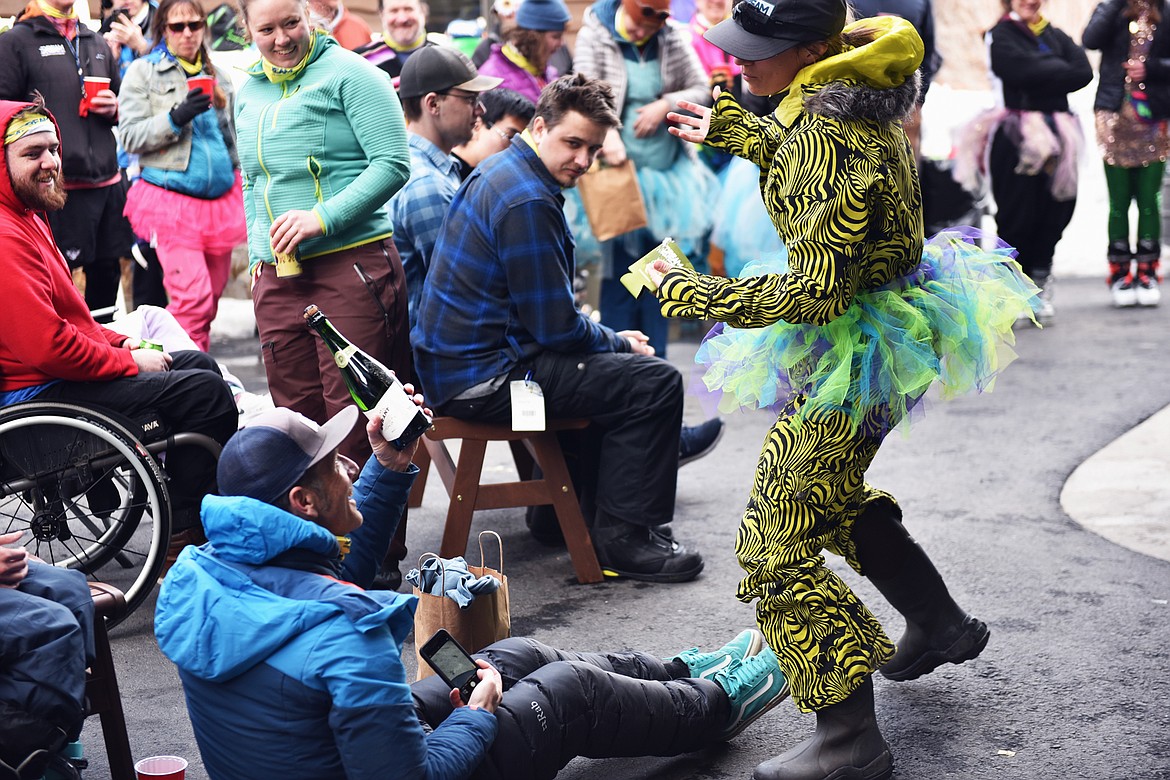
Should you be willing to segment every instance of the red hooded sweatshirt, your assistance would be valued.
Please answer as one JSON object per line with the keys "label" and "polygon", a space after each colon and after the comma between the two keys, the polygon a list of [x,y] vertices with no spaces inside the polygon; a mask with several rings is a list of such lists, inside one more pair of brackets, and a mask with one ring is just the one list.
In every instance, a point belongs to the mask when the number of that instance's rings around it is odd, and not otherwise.
{"label": "red hooded sweatshirt", "polygon": [[[83,298],[74,286],[67,264],[55,245],[50,229],[40,216],[26,207],[17,197],[11,184],[6,152],[0,155],[0,292],[4,295],[0,305],[0,391],[9,391],[44,384],[55,379],[84,382],[106,381],[139,373],[130,351],[119,347],[126,337],[96,324]],[[14,115],[30,104],[0,100],[0,140]]]}

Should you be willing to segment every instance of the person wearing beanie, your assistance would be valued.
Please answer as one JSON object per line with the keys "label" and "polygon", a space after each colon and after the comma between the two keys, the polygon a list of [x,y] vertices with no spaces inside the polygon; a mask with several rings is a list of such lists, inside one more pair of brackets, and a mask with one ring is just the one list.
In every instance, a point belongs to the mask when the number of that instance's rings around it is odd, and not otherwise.
{"label": "person wearing beanie", "polygon": [[418,440],[399,452],[381,434],[381,419],[375,416],[364,426],[373,454],[363,468],[337,452],[360,416],[351,405],[321,425],[283,407],[253,417],[224,447],[218,471],[221,495],[206,498],[203,516],[210,544],[185,550],[163,583],[155,613],[155,633],[161,650],[178,668],[195,737],[208,775],[223,780],[269,778],[422,780],[515,777],[550,780],[575,756],[677,755],[729,740],[783,699],[788,686],[756,629],[746,629],[720,650],[704,653],[692,648],[665,660],[642,653],[574,653],[515,636],[495,643],[475,655],[479,681],[467,700],[434,675],[408,685],[402,654],[418,602],[415,595],[366,590],[419,471],[411,462]]}
{"label": "person wearing beanie", "polygon": [[536,103],[544,86],[561,74],[550,63],[551,57],[562,48],[565,28],[572,17],[563,0],[522,0],[515,14],[515,25],[505,35],[505,43],[492,45],[490,54],[479,69],[480,74],[501,77],[503,87],[516,91]]}

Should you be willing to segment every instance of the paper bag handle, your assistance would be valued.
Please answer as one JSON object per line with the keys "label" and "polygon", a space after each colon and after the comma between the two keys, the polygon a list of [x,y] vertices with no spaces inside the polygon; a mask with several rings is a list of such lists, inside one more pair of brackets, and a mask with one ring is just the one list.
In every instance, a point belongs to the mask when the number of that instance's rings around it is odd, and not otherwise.
{"label": "paper bag handle", "polygon": [[484,551],[483,535],[489,535],[494,537],[498,547],[499,553],[499,566],[498,571],[503,574],[504,568],[503,553],[502,544],[502,540],[498,533],[493,530],[484,530],[479,533],[478,537],[481,556],[481,568],[486,568],[486,561]]}
{"label": "paper bag handle", "polygon": [[433,558],[439,561],[441,573],[441,582],[445,585],[446,580],[445,571],[445,564],[443,558],[432,552],[426,552],[419,556],[417,569],[418,568],[420,572],[420,582],[421,580],[421,571],[423,562],[429,558]]}

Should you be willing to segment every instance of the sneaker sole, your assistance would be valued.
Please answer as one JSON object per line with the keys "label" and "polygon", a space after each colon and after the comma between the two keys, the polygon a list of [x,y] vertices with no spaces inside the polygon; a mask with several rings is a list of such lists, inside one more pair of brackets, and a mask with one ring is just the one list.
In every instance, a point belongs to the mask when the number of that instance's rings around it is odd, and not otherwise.
{"label": "sneaker sole", "polygon": [[721,740],[728,741],[732,739],[738,735],[749,726],[780,703],[789,697],[790,693],[790,687],[786,680],[784,686],[779,695],[749,718],[739,722],[733,730],[726,732],[721,736]]}
{"label": "sneaker sole", "polygon": [[900,682],[914,680],[931,672],[943,664],[948,663],[957,665],[976,658],[983,650],[989,641],[990,631],[982,621],[975,621],[971,631],[964,632],[955,643],[945,650],[930,650],[918,657],[911,665],[900,671],[887,673],[884,668],[879,670],[883,677],[892,681]]}
{"label": "sneaker sole", "polygon": [[681,583],[693,580],[700,574],[704,567],[704,562],[700,562],[698,566],[693,569],[680,572],[675,572],[656,574],[650,574],[638,572],[630,572],[612,568],[603,564],[601,567],[603,576],[609,579],[617,579],[621,578],[654,583]]}
{"label": "sneaker sole", "polygon": [[705,456],[711,452],[720,441],[726,429],[726,423],[719,430],[713,441],[704,449],[686,458],[680,458],[679,463],[680,468]]}

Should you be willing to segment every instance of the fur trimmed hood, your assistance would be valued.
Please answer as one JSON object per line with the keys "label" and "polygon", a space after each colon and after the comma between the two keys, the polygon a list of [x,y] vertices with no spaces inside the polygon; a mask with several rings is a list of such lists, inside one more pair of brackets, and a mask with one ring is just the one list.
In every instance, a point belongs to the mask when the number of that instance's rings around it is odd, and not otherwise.
{"label": "fur trimmed hood", "polygon": [[871,36],[868,42],[802,68],[797,74],[776,110],[776,116],[783,125],[790,126],[803,111],[840,120],[868,120],[885,122],[901,120],[912,110],[919,95],[924,47],[920,36],[909,22],[897,16],[882,16],[855,22],[846,28],[846,32],[866,32]]}
{"label": "fur trimmed hood", "polygon": [[867,120],[885,123],[905,119],[917,104],[922,80],[921,71],[917,71],[900,85],[892,88],[876,88],[863,83],[844,81],[832,82],[804,98],[804,109],[809,113],[839,120]]}

